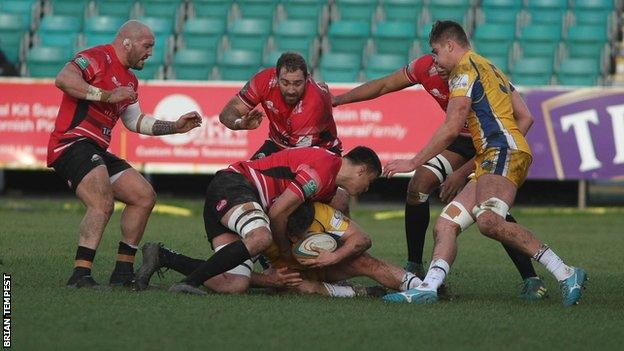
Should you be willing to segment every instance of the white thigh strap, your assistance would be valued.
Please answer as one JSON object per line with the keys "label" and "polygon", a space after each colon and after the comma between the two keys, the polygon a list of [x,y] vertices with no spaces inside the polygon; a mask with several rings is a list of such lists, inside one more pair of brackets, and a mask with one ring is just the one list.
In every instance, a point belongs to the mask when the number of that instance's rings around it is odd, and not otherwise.
{"label": "white thigh strap", "polygon": [[428,169],[432,171],[437,177],[441,184],[453,171],[452,167],[449,161],[443,156],[440,154],[427,161],[423,166]]}
{"label": "white thigh strap", "polygon": [[442,210],[441,217],[451,221],[459,225],[462,231],[464,230],[474,223],[474,220],[470,213],[460,202],[456,201],[452,201]]}

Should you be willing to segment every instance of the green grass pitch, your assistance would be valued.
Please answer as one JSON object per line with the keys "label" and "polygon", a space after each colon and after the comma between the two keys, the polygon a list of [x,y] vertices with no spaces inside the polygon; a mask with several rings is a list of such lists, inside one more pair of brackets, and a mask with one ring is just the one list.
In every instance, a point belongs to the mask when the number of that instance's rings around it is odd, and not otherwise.
{"label": "green grass pitch", "polygon": [[[12,275],[12,342],[15,350],[277,350],[414,350],[437,349],[485,350],[572,349],[614,350],[624,348],[624,259],[624,213],[621,209],[579,212],[575,210],[523,208],[514,211],[518,220],[533,230],[569,263],[587,269],[590,279],[580,306],[563,308],[556,282],[540,265],[537,271],[545,277],[551,298],[538,302],[527,302],[518,298],[520,278],[500,244],[481,236],[472,228],[460,237],[460,251],[448,280],[456,297],[454,301],[427,306],[392,304],[373,299],[334,299],[311,296],[270,296],[255,294],[235,296],[211,295],[204,297],[171,295],[164,289],[181,276],[169,271],[161,282],[156,276],[152,282],[162,287],[139,293],[126,291],[101,292],[68,290],[64,286],[72,268],[77,240],[77,226],[84,212],[76,199],[49,200],[0,198],[0,248],[1,270]],[[195,257],[207,257],[211,252],[204,236],[200,201],[162,200],[158,203],[181,206],[192,210],[190,216],[153,213],[143,241],[162,241],[171,247]],[[373,237],[372,255],[403,265],[405,252],[403,225],[400,207],[377,208],[359,206],[352,215]],[[119,234],[120,213],[116,212],[106,230],[94,264],[94,277],[101,283],[106,283],[114,262]],[[376,219],[375,214],[394,209],[386,219]],[[433,240],[429,236],[424,254],[429,257]]]}

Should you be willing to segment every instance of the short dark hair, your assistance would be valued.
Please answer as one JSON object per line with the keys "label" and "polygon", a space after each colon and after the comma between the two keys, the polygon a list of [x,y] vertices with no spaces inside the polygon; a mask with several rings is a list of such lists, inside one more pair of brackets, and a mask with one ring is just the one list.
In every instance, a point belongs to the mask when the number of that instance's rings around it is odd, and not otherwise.
{"label": "short dark hair", "polygon": [[462,47],[466,47],[470,45],[466,33],[460,24],[456,22],[448,20],[442,21],[439,20],[434,23],[429,36],[429,43],[432,44],[444,40],[451,39],[459,43]]}
{"label": "short dark hair", "polygon": [[380,176],[382,171],[381,161],[375,151],[365,146],[358,146],[348,152],[344,157],[348,159],[353,163],[359,165],[363,165],[367,166],[368,170]]}
{"label": "short dark hair", "polygon": [[298,70],[301,70],[307,79],[308,74],[308,70],[307,65],[305,60],[299,53],[293,52],[284,52],[278,59],[276,65],[276,70],[278,77],[283,67],[289,72],[294,72]]}
{"label": "short dark hair", "polygon": [[310,201],[305,201],[291,213],[287,220],[287,227],[286,227],[288,235],[295,236],[301,236],[306,233],[309,227],[311,226],[315,216],[315,211],[313,203]]}

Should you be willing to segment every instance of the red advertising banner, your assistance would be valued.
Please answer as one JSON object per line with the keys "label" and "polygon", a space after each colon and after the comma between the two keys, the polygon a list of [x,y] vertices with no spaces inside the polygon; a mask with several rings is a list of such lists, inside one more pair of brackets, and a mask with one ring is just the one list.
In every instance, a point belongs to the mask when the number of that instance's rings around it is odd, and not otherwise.
{"label": "red advertising banner", "polygon": [[[110,151],[126,159],[138,168],[146,171],[167,173],[188,172],[198,173],[213,172],[234,161],[248,158],[257,150],[267,137],[268,124],[266,120],[259,129],[251,131],[231,131],[219,123],[218,115],[223,106],[238,92],[243,83],[143,82],[139,88],[139,100],[143,111],[154,114],[162,119],[175,120],[181,114],[195,110],[204,116],[203,126],[187,134],[157,137],[145,136],[130,132],[120,123],[114,129]],[[338,134],[347,150],[357,145],[366,145],[376,150],[384,163],[395,158],[411,157],[424,145],[443,119],[443,113],[436,103],[424,90],[415,88],[405,90],[371,101],[348,105],[334,109],[334,117],[338,126]],[[49,134],[53,128],[60,101],[61,93],[50,80],[6,79],[0,81],[0,166],[7,168],[44,168]],[[333,94],[340,94],[354,85],[331,86]]]}

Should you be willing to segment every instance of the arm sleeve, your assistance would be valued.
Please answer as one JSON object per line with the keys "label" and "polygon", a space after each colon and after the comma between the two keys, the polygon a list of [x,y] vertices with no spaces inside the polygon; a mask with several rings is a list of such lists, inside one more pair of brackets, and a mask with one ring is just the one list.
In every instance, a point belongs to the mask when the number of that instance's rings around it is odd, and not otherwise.
{"label": "arm sleeve", "polygon": [[264,75],[263,76],[264,71],[258,73],[247,82],[237,95],[248,107],[252,109],[260,103],[262,98],[262,87]]}
{"label": "arm sleeve", "polygon": [[420,83],[419,82],[417,74],[417,63],[418,59],[414,60],[404,67],[403,71],[405,75],[411,83],[416,84]]}
{"label": "arm sleeve", "polygon": [[91,49],[80,52],[69,62],[81,71],[84,80],[90,83],[97,75],[105,70],[105,60],[104,56],[100,51]]}
{"label": "arm sleeve", "polygon": [[296,173],[295,178],[287,187],[292,190],[302,200],[308,199],[318,193],[321,187],[321,181],[318,173],[308,165],[304,165],[306,164],[300,166]]}

